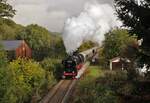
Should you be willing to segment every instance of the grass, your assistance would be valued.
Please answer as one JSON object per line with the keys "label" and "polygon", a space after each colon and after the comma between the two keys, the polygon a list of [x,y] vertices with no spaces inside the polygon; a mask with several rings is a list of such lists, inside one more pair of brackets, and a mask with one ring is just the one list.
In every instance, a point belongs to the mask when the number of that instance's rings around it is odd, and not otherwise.
{"label": "grass", "polygon": [[102,72],[99,66],[90,66],[88,69],[89,74],[86,75],[89,76],[95,78],[99,77]]}
{"label": "grass", "polygon": [[79,82],[79,85],[85,85],[89,83],[94,81],[103,74],[103,72],[101,68],[99,67],[101,66],[89,66],[85,74],[81,79]]}

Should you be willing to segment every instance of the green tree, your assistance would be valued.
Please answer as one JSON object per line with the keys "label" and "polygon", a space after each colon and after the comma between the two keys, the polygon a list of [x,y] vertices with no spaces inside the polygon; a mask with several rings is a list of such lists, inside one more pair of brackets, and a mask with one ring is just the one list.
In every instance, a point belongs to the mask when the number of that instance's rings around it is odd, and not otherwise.
{"label": "green tree", "polygon": [[128,31],[123,29],[116,29],[118,30],[113,30],[113,31],[106,34],[105,36],[105,40],[103,46],[104,46],[101,52],[102,52],[101,55],[105,57],[102,59],[107,60],[104,62],[108,63],[109,60],[117,56],[124,56],[125,51],[129,51],[127,49],[128,46],[134,44],[136,42],[135,39],[136,41],[135,37],[130,37]]}
{"label": "green tree", "polygon": [[26,41],[32,49],[33,58],[37,60],[41,60],[45,57],[48,56],[49,51],[52,44],[52,38],[49,31],[46,29],[42,27],[37,25],[32,24],[30,25],[29,25],[22,30],[20,34],[18,34],[17,39],[22,39]]}
{"label": "green tree", "polygon": [[7,3],[7,0],[0,0],[0,39],[6,40],[10,40],[15,39],[17,34],[22,27],[22,26],[17,24],[8,18],[12,18],[15,14],[16,10],[15,11],[11,5]]}
{"label": "green tree", "polygon": [[95,46],[95,43],[94,43],[90,41],[89,41],[87,42],[86,42],[80,46],[79,51],[84,51]]}
{"label": "green tree", "polygon": [[0,0],[0,18],[7,17],[13,17],[15,15],[15,11],[11,5],[7,3],[7,0]]}
{"label": "green tree", "polygon": [[9,19],[2,18],[1,20],[0,18],[0,38],[3,40],[12,40],[16,39],[16,37],[20,32],[23,28],[23,26],[17,24],[13,21]]}
{"label": "green tree", "polygon": [[150,65],[150,45],[149,41],[150,41],[150,10],[150,1],[148,0],[115,0],[115,5],[118,16],[125,26],[129,28],[132,34],[136,34],[138,38],[139,39],[143,39],[143,42],[141,46],[139,55],[140,63],[144,64],[145,63]]}
{"label": "green tree", "polygon": [[61,59],[65,57],[66,55],[66,53],[62,38],[60,34],[51,33],[52,38],[52,42],[51,49],[49,52],[49,56],[50,58]]}
{"label": "green tree", "polygon": [[[59,80],[60,80],[63,72],[63,71],[62,67],[63,69],[61,62],[62,62],[61,59],[46,58],[41,62],[41,66],[46,70],[47,81],[48,79],[49,83],[50,83],[54,81],[55,79]],[[51,77],[53,76],[56,78],[54,79]],[[49,78],[50,76],[50,80]],[[52,79],[54,80],[53,81],[52,80]]]}
{"label": "green tree", "polygon": [[5,51],[3,49],[2,45],[0,43],[0,67],[2,67],[6,65],[7,61],[7,59]]}

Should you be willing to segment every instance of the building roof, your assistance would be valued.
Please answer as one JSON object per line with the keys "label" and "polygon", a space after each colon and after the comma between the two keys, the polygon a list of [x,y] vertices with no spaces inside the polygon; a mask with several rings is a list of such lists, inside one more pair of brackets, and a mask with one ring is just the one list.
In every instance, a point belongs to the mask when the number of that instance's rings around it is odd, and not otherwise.
{"label": "building roof", "polygon": [[15,50],[25,41],[23,40],[2,40],[4,41],[0,41],[0,43],[2,46],[4,50]]}
{"label": "building roof", "polygon": [[120,57],[117,57],[110,59],[110,62],[119,62],[120,61]]}
{"label": "building roof", "polygon": [[111,58],[110,62],[120,62],[120,60],[122,60],[126,62],[132,62],[127,58],[116,57],[112,59]]}

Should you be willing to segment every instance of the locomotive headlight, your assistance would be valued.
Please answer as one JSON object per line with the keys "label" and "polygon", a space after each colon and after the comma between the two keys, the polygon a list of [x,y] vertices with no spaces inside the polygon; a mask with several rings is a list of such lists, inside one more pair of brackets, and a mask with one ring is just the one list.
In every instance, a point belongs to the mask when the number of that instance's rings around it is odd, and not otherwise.
{"label": "locomotive headlight", "polygon": [[64,73],[66,73],[65,70]]}
{"label": "locomotive headlight", "polygon": [[73,70],[72,73],[75,73]]}

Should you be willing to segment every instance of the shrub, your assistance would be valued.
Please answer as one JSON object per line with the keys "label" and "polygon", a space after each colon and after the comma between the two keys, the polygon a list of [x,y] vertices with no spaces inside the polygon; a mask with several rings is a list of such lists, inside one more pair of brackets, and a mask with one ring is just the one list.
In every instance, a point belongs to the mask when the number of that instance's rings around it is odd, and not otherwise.
{"label": "shrub", "polygon": [[104,73],[104,77],[106,80],[113,81],[122,81],[127,80],[127,72],[125,71],[107,71],[105,72]]}
{"label": "shrub", "polygon": [[91,77],[89,75],[82,80],[80,84],[77,92],[79,96],[74,100],[74,103],[118,103],[119,101],[119,93],[124,94],[130,94],[132,93],[134,88],[132,84],[125,84],[127,80],[127,72],[125,71],[103,71],[103,73],[99,75],[99,77],[91,81],[90,79]]}
{"label": "shrub", "polygon": [[46,58],[41,62],[42,67],[46,70],[48,75],[50,74],[55,76],[54,77],[57,79],[60,79],[62,74],[62,72],[63,68],[62,70],[61,60],[60,59],[56,59]]}
{"label": "shrub", "polygon": [[2,98],[3,98],[5,91],[6,93],[7,85],[7,81],[8,83],[6,76],[7,78],[6,74],[7,70],[6,72],[7,69],[1,67],[0,70],[0,103],[1,103]]}
{"label": "shrub", "polygon": [[20,103],[29,102],[29,101],[34,93],[35,94],[38,96],[40,92],[40,88],[44,85],[45,79],[45,72],[38,63],[33,61],[34,60],[18,59],[11,62],[10,63],[6,69],[5,75],[5,79],[6,87],[3,97],[0,102],[5,103]]}
{"label": "shrub", "polygon": [[5,68],[7,64],[7,62],[6,53],[2,50],[2,46],[0,44],[0,101],[1,103],[1,99],[2,99],[7,88],[7,80],[6,75],[7,69],[5,69]]}
{"label": "shrub", "polygon": [[86,85],[84,84],[85,85],[80,85],[79,90],[80,94],[79,92],[79,96],[77,96],[77,97],[74,101],[74,103],[117,103],[117,96],[115,96],[114,90],[113,92],[109,86],[105,86],[100,84],[95,84],[95,82],[91,82],[93,83],[87,83]]}
{"label": "shrub", "polygon": [[121,86],[117,89],[117,93],[123,95],[131,95],[135,90],[135,88],[133,84],[131,83],[125,83],[125,84]]}
{"label": "shrub", "polygon": [[7,57],[5,51],[4,52],[1,48],[1,43],[0,46],[0,67],[5,66],[7,63]]}

